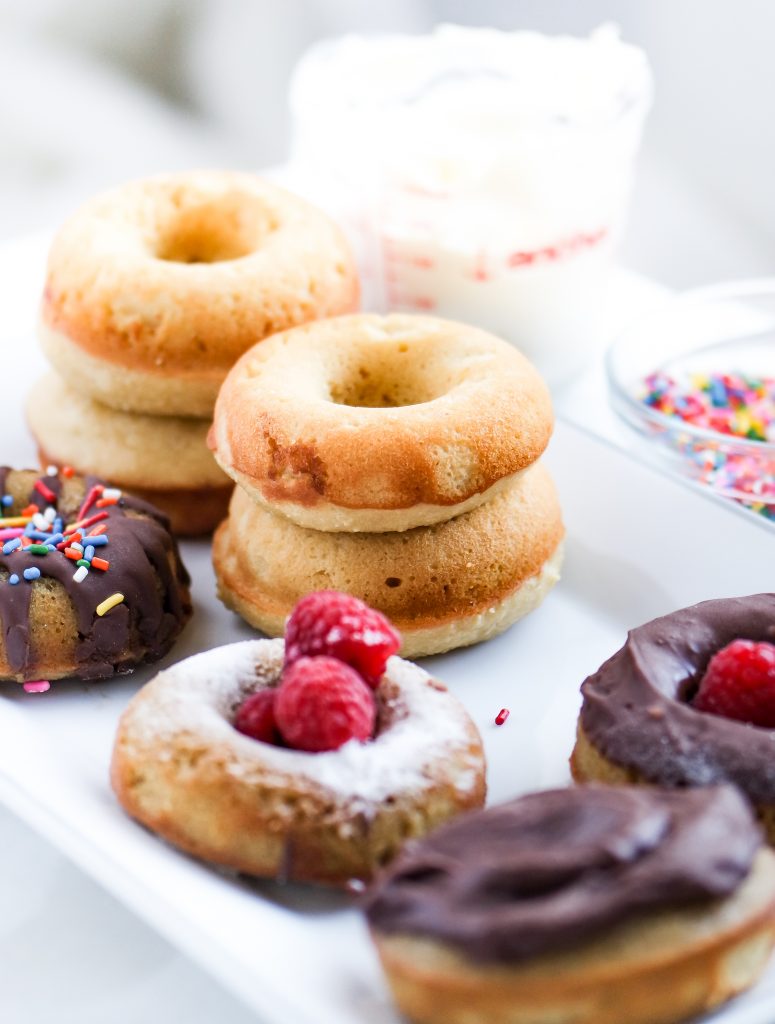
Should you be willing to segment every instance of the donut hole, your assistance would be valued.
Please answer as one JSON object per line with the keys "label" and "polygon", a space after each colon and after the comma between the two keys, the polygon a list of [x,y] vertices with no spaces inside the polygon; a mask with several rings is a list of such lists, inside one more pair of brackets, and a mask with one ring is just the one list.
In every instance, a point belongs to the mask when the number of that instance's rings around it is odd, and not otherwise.
{"label": "donut hole", "polygon": [[362,408],[396,408],[426,404],[446,394],[457,383],[457,379],[439,359],[434,357],[421,345],[414,348],[405,340],[397,341],[387,340],[371,345],[367,344],[355,346],[350,359],[336,366],[329,382],[330,400],[338,405]]}
{"label": "donut hole", "polygon": [[172,207],[158,234],[155,255],[160,260],[184,264],[213,263],[236,260],[249,255],[262,246],[267,238],[279,225],[274,213],[254,197],[230,194],[210,199],[183,200]]}
{"label": "donut hole", "polygon": [[691,705],[696,697],[704,672],[704,668],[703,671],[697,673],[693,676],[682,681],[678,684],[675,693],[675,698],[678,702]]}

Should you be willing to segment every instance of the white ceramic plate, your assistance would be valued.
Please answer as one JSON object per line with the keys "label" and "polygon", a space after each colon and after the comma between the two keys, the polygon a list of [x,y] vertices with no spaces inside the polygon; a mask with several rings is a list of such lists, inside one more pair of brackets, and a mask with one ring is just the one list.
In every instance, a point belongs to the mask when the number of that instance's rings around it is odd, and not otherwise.
{"label": "white ceramic plate", "polygon": [[[315,890],[250,883],[221,874],[176,852],[127,819],[113,800],[106,777],[114,725],[129,697],[151,674],[147,671],[117,682],[87,686],[76,683],[55,684],[46,696],[28,696],[15,686],[3,687],[0,703],[0,798],[98,881],[257,1010],[265,1024],[394,1024],[395,1020],[360,914],[341,897]],[[547,458],[559,484],[568,528],[568,552],[563,581],[536,613],[490,643],[426,662],[467,705],[483,733],[487,749],[491,800],[498,801],[525,791],[566,783],[581,680],[621,644],[627,627],[697,600],[772,588],[773,535],[753,518],[733,512],[713,499],[670,480],[573,427],[560,424]],[[187,543],[183,554],[194,578],[195,618],[168,661],[249,635],[249,630],[216,602],[207,544]],[[757,988],[718,1015],[727,1024],[770,1024],[775,1017],[775,974],[771,973]],[[17,407],[4,406],[0,458],[17,464],[33,456]],[[19,398],[38,358],[26,345],[0,340],[3,372],[19,374]],[[504,705],[512,711],[506,725],[496,728],[493,718]]]}

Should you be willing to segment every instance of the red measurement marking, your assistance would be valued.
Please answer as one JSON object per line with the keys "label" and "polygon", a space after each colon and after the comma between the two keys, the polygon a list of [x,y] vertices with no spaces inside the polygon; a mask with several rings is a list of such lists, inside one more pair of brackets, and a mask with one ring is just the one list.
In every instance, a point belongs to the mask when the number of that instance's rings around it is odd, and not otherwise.
{"label": "red measurement marking", "polygon": [[431,310],[436,308],[436,303],[433,298],[426,296],[417,296],[412,299],[411,303],[415,308],[423,310]]}
{"label": "red measurement marking", "polygon": [[430,269],[435,266],[435,262],[431,257],[425,256],[416,256],[411,261],[412,265],[421,269]]}
{"label": "red measurement marking", "polygon": [[482,282],[489,280],[491,276],[487,268],[487,262],[486,255],[484,250],[480,250],[477,254],[472,275],[474,280]]}
{"label": "red measurement marking", "polygon": [[512,252],[506,259],[507,267],[514,268],[528,266],[540,262],[552,262],[599,244],[608,234],[608,228],[602,228],[595,232],[587,233],[580,233],[551,245],[536,250]]}
{"label": "red measurement marking", "polygon": [[511,253],[507,259],[507,265],[512,268],[529,265],[535,262],[540,258],[540,252],[528,252],[520,251]]}
{"label": "red measurement marking", "polygon": [[510,714],[509,709],[503,708],[498,714],[495,719],[495,724],[500,725],[504,724]]}

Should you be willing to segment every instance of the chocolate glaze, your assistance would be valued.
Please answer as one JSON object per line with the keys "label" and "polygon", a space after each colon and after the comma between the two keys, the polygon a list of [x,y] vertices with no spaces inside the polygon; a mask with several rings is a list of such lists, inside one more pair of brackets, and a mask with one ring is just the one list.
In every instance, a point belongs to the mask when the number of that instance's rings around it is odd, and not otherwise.
{"label": "chocolate glaze", "polygon": [[[106,573],[92,568],[84,582],[74,583],[75,563],[59,551],[33,557],[18,550],[4,556],[0,544],[0,627],[3,631],[7,660],[13,672],[30,678],[35,669],[30,641],[29,618],[32,590],[53,578],[63,586],[74,606],[78,627],[73,674],[85,679],[100,679],[130,669],[140,661],[154,660],[165,654],[192,613],[187,590],[190,579],[182,563],[166,517],[159,510],[137,498],[124,494],[117,504],[104,509],[109,514],[104,521],[109,542],[97,552],[111,563]],[[100,618],[94,610],[103,600],[118,591],[124,595],[124,602]],[[59,497],[62,490],[58,476],[37,476]],[[40,580],[29,582],[22,577],[23,570],[34,565],[41,570]],[[0,495],[4,494],[11,469],[0,466]],[[78,506],[58,509],[66,522],[77,517]],[[26,503],[46,504],[36,490],[31,488]],[[23,505],[19,503],[3,511],[3,515],[18,515]],[[99,480],[93,477],[84,477],[85,493]],[[13,572],[23,578],[15,586],[7,581]]]}
{"label": "chocolate glaze", "polygon": [[731,786],[678,791],[638,788],[588,786],[537,793],[460,818],[407,848],[383,877],[367,904],[368,921],[378,932],[417,936],[438,940],[481,963],[511,964],[546,953],[573,948],[619,924],[661,909],[708,903],[733,893],[748,873],[762,837],[744,798]]}
{"label": "chocolate glaze", "polygon": [[747,597],[707,601],[654,620],[630,632],[625,645],[582,685],[583,703],[579,722],[586,737],[605,758],[638,773],[644,780],[670,786],[703,785],[728,781],[737,785],[756,803],[775,804],[775,731],[694,710],[689,702],[713,654],[736,638],[775,642],[775,594],[761,594]]}

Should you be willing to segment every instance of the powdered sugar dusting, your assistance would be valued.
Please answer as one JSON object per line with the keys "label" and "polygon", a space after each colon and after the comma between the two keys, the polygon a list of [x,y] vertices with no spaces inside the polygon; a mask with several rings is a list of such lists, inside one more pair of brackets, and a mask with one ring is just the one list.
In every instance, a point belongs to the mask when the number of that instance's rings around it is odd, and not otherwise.
{"label": "powdered sugar dusting", "polygon": [[433,788],[442,777],[464,793],[476,787],[482,770],[481,755],[470,751],[473,726],[461,704],[421,668],[396,656],[389,659],[387,671],[376,693],[379,705],[379,729],[375,740],[363,744],[352,740],[338,750],[314,754],[271,746],[239,734],[231,725],[236,708],[251,691],[277,683],[282,667],[284,643],[281,639],[244,641],[193,656],[160,673],[131,703],[124,717],[124,733],[136,747],[156,746],[156,756],[174,756],[174,746],[181,736],[195,736],[202,744],[215,745],[229,753],[223,768],[235,777],[275,773],[279,784],[288,785],[289,777],[353,802],[359,811],[390,798]]}

